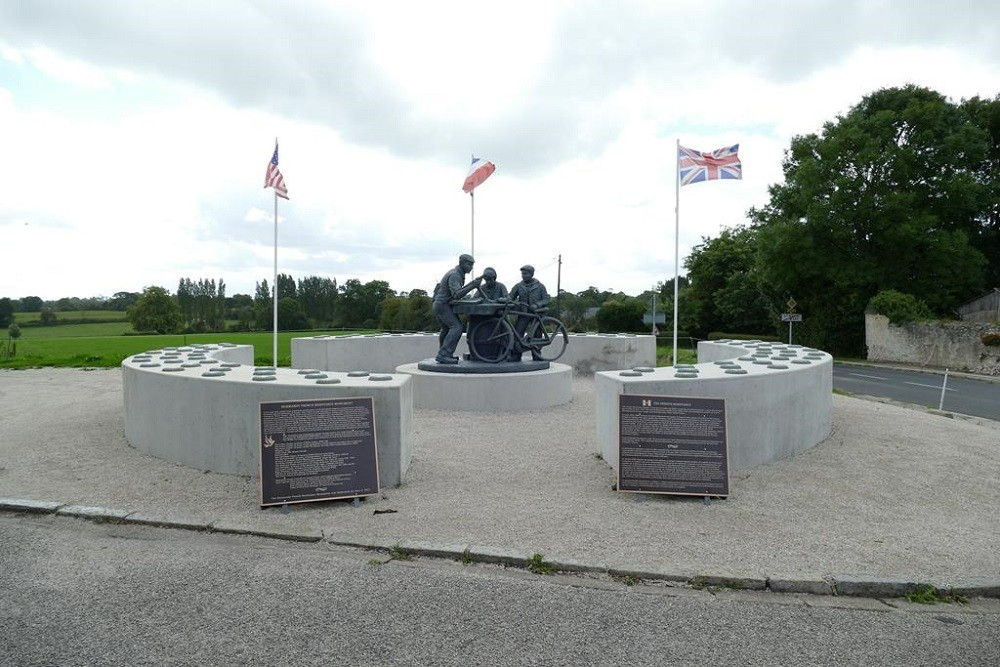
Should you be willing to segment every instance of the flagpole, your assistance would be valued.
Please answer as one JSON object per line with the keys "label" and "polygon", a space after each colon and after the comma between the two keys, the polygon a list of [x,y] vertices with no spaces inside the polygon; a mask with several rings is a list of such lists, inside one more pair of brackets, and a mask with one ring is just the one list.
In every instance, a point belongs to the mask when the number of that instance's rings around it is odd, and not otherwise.
{"label": "flagpole", "polygon": [[272,286],[273,316],[273,364],[276,369],[278,366],[278,296],[277,273],[278,233],[278,201],[277,190],[275,187],[274,192],[274,251],[273,282]]}
{"label": "flagpole", "polygon": [[678,327],[679,261],[679,194],[680,186],[679,163],[679,137],[676,141],[675,156],[675,168],[676,172],[675,189],[675,267],[674,290],[673,319],[673,357],[672,366],[677,367]]}
{"label": "flagpole", "polygon": [[475,232],[474,229],[475,210],[474,203],[474,191],[470,191],[471,211],[471,246],[470,253],[473,257],[475,256],[474,241]]}

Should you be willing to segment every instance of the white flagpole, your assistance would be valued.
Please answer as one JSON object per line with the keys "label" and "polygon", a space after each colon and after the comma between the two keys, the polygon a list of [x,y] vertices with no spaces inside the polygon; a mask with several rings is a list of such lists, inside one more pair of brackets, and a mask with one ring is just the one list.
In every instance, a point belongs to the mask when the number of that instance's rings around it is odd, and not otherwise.
{"label": "white flagpole", "polygon": [[475,256],[474,241],[475,232],[474,229],[474,190],[470,191],[471,211],[471,246],[470,253],[473,257]]}
{"label": "white flagpole", "polygon": [[679,194],[680,186],[679,163],[679,137],[676,141],[675,156],[676,181],[675,184],[675,267],[674,290],[673,319],[673,358],[672,365],[676,368],[677,362],[678,330],[679,258]]}
{"label": "white flagpole", "polygon": [[278,234],[278,215],[277,210],[278,202],[277,189],[273,187],[274,191],[274,256],[273,279],[272,290],[273,312],[273,364],[276,369],[278,366],[278,301],[277,268]]}

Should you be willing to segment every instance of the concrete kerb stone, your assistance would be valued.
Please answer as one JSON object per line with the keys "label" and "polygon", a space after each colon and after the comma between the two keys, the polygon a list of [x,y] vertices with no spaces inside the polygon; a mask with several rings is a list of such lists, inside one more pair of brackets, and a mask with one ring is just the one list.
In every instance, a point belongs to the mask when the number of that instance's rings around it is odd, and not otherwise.
{"label": "concrete kerb stone", "polygon": [[871,598],[892,597],[904,597],[918,586],[920,582],[907,580],[889,579],[864,575],[852,575],[834,575],[832,578],[836,594],[854,597],[867,597]]}
{"label": "concrete kerb stone", "polygon": [[527,567],[528,562],[532,560],[534,552],[530,553],[521,550],[490,546],[480,545],[470,545],[468,549],[469,557],[473,560],[481,562],[498,564],[517,567]]}
{"label": "concrete kerb stone", "polygon": [[322,541],[324,536],[321,530],[296,528],[288,529],[266,528],[250,528],[240,524],[225,522],[216,522],[209,525],[208,530],[219,533],[242,535],[248,535],[279,540],[312,543]]}
{"label": "concrete kerb stone", "polygon": [[[528,569],[536,552],[484,545],[440,544],[415,540],[341,540],[314,529],[258,529],[227,522],[203,523],[193,519],[159,516],[119,509],[16,498],[0,498],[0,511],[15,513],[45,513],[82,519],[100,523],[109,522],[239,535],[246,535],[286,541],[312,543],[323,541],[332,545],[391,553],[396,551],[417,556],[493,564]],[[921,585],[932,585],[940,596],[959,595],[971,598],[1000,599],[1000,580],[980,580],[956,585],[893,579],[864,575],[835,575],[816,580],[779,577],[741,577],[725,575],[692,575],[624,568],[611,568],[605,565],[555,558],[546,562],[555,572],[604,574],[613,578],[680,584],[696,589],[711,588],[849,598],[902,599]]]}
{"label": "concrete kerb stone", "polygon": [[787,593],[817,595],[836,595],[837,593],[834,581],[830,578],[824,578],[816,580],[810,580],[806,579],[798,580],[785,577],[770,577],[767,581],[767,589],[776,593]]}
{"label": "concrete kerb stone", "polygon": [[163,528],[179,529],[197,531],[209,531],[210,520],[188,517],[170,516],[158,515],[141,512],[135,512],[126,516],[125,521],[127,523]]}
{"label": "concrete kerb stone", "polygon": [[762,591],[767,588],[767,578],[726,576],[724,575],[700,575],[689,579],[686,582],[693,587],[698,588],[724,588],[738,590],[747,590]]}
{"label": "concrete kerb stone", "polygon": [[42,501],[26,499],[8,498],[4,498],[0,497],[0,510],[4,511],[36,513],[54,513],[60,508],[64,506],[64,503],[49,501]]}
{"label": "concrete kerb stone", "polygon": [[97,522],[107,522],[124,523],[130,511],[96,506],[76,505],[65,505],[56,510],[55,514],[58,516],[68,516],[85,519]]}

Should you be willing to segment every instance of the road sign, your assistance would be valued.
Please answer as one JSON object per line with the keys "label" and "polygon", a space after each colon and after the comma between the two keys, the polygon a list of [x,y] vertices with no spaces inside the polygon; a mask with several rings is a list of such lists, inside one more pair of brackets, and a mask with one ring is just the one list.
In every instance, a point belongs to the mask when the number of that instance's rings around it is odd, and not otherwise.
{"label": "road sign", "polygon": [[801,322],[803,318],[802,319],[802,314],[792,313],[781,313],[781,322]]}
{"label": "road sign", "polygon": [[795,307],[797,306],[797,302],[793,299],[795,298],[790,297],[787,302],[787,306],[788,306],[790,312],[794,312]]}
{"label": "road sign", "polygon": [[643,322],[648,325],[649,324],[664,324],[666,321],[665,317],[666,317],[665,313],[661,312],[655,313],[655,323],[654,321],[654,317],[651,313],[647,313],[643,314]]}

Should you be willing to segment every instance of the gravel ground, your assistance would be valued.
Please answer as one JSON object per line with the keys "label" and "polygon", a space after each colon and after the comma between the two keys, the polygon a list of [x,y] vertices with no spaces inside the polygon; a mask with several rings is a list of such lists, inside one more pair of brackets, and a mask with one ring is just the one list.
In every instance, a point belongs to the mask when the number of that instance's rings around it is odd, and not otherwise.
{"label": "gravel ground", "polygon": [[404,483],[358,505],[339,501],[259,509],[257,479],[200,471],[147,456],[131,447],[123,436],[121,371],[113,370],[35,369],[0,372],[0,496],[100,506],[257,530],[320,531],[332,541],[392,544],[409,540],[441,545],[479,545],[544,554],[546,559],[690,577],[700,575],[811,580],[840,575],[859,575],[953,586],[1000,580],[1000,483],[1000,432],[993,423],[973,423],[897,406],[834,395],[833,434],[818,447],[783,461],[732,474],[730,498],[705,504],[699,499],[613,492],[614,473],[596,454],[593,380],[575,377],[573,402],[556,408],[524,413],[472,413],[414,410],[414,458]]}

